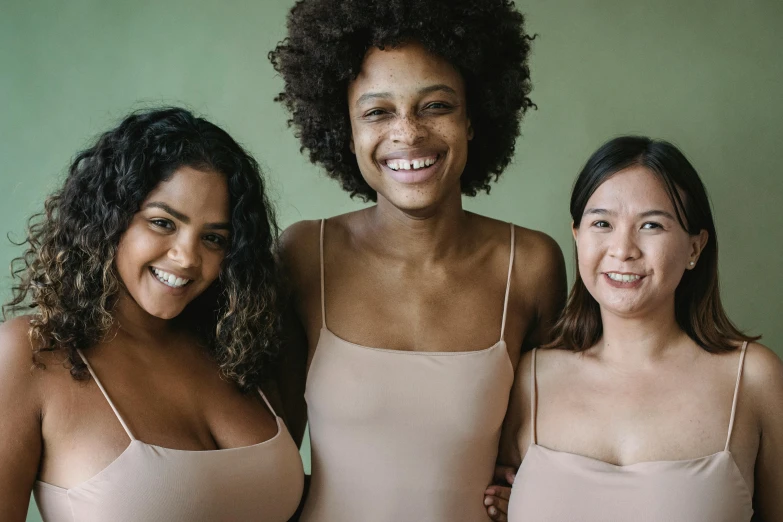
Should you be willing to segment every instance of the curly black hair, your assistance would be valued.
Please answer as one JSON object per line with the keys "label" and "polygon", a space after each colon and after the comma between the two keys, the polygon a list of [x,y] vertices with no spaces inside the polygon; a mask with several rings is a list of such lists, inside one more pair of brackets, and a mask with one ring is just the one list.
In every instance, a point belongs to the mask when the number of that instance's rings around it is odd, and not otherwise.
{"label": "curly black hair", "polygon": [[528,60],[532,37],[525,33],[523,16],[510,0],[299,0],[290,11],[288,19],[288,36],[268,55],[274,67],[284,80],[286,89],[274,99],[283,103],[292,116],[288,123],[294,126],[304,150],[308,149],[311,162],[322,165],[330,177],[339,181],[344,190],[365,200],[376,201],[376,193],[364,180],[349,147],[351,128],[348,116],[347,85],[358,76],[365,53],[372,47],[394,47],[409,41],[419,42],[431,52],[444,58],[460,72],[465,82],[468,113],[476,136],[469,142],[468,160],[461,178],[461,189],[464,194],[474,196],[480,191],[490,192],[490,181],[497,180],[512,158],[522,116],[530,108],[535,106],[529,97],[531,87]]}
{"label": "curly black hair", "polygon": [[257,162],[222,129],[182,108],[162,108],[136,112],[126,117],[117,127],[101,135],[94,144],[74,157],[63,186],[46,200],[43,211],[29,219],[25,253],[12,262],[12,274],[16,281],[11,301],[3,305],[3,313],[32,310],[29,333],[35,362],[40,366],[40,352],[61,351],[67,354],[71,375],[78,380],[90,379],[87,369],[76,350],[90,348],[105,339],[114,322],[113,310],[123,286],[114,265],[118,242],[149,193],[182,166],[218,172],[226,177],[231,207],[231,238],[218,280],[188,306],[176,320],[188,322],[219,365],[224,376],[246,390],[258,384],[278,350],[280,335],[280,277],[273,253],[279,230],[264,191],[264,182]]}

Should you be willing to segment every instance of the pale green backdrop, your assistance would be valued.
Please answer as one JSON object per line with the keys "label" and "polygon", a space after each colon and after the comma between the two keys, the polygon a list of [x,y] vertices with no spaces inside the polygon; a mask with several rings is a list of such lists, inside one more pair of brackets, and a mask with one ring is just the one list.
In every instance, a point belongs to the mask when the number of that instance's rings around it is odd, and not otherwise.
{"label": "pale green backdrop", "polygon": [[[748,331],[764,334],[764,343],[783,354],[780,259],[783,255],[783,95],[783,3],[778,0],[531,0],[518,3],[528,15],[528,28],[538,33],[531,65],[538,109],[525,119],[515,161],[491,194],[466,202],[467,208],[547,232],[558,240],[570,261],[572,253],[567,206],[571,183],[586,157],[607,138],[622,133],[642,133],[669,139],[683,148],[702,176],[712,196],[721,243],[721,273],[725,303],[733,319]],[[0,232],[19,238],[27,216],[40,208],[45,194],[58,185],[69,159],[98,133],[112,125],[128,110],[152,103],[183,104],[221,124],[258,157],[267,172],[282,224],[344,212],[359,207],[299,154],[297,142],[285,125],[286,115],[272,99],[282,86],[265,55],[284,35],[286,13],[293,0],[113,0],[0,0]],[[0,265],[6,266],[19,250],[4,239],[0,243]],[[7,297],[10,283],[6,270],[0,280],[0,296]],[[40,520],[33,509],[28,520]]]}

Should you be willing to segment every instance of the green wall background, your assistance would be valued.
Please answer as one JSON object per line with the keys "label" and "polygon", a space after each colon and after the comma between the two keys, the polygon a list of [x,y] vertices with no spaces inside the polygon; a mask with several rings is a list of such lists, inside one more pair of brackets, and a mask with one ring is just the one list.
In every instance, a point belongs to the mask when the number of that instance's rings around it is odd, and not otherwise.
{"label": "green wall background", "polygon": [[[571,182],[590,153],[612,135],[634,132],[665,138],[681,146],[702,176],[712,197],[720,238],[722,287],[726,308],[741,327],[764,336],[764,342],[783,355],[780,260],[783,255],[783,97],[779,96],[783,79],[783,4],[778,0],[559,0],[530,0],[517,2],[528,15],[528,29],[538,33],[531,65],[535,89],[532,97],[540,109],[526,117],[515,160],[491,194],[465,202],[469,209],[547,232],[558,240],[568,259],[573,259],[567,208]],[[258,158],[266,171],[282,225],[359,208],[302,156],[281,108],[271,100],[282,86],[265,56],[284,35],[286,14],[293,0],[147,0],[107,2],[103,0],[0,0],[0,232],[20,239],[26,217],[41,207],[44,197],[60,183],[69,159],[98,133],[110,127],[130,109],[156,103],[183,104],[224,126]],[[0,243],[0,265],[6,266],[21,251],[4,239]],[[4,269],[0,281],[0,298],[9,296],[10,279]],[[29,520],[41,520],[33,507]]]}

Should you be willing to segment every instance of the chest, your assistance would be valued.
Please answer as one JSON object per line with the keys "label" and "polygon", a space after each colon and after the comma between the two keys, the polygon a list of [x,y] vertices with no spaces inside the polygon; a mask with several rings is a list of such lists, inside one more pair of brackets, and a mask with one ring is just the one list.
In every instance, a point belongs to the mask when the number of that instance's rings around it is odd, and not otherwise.
{"label": "chest", "polygon": [[[340,337],[359,345],[404,351],[427,352],[464,352],[486,349],[500,340],[507,280],[507,259],[502,263],[493,258],[466,260],[464,264],[457,264],[417,267],[376,259],[343,261],[343,255],[339,260],[326,258],[325,266],[323,304],[326,327]],[[505,336],[512,358],[516,359],[516,353],[533,321],[533,306],[519,295],[512,282],[507,312],[509,319]],[[320,278],[306,289],[303,314],[308,331],[311,356],[314,351],[322,324]]]}
{"label": "chest", "polygon": [[123,421],[135,438],[147,444],[180,450],[197,451],[247,446],[272,438],[278,432],[275,418],[255,396],[242,394],[236,387],[220,379],[216,370],[204,373],[187,365],[177,368],[162,368],[152,373],[123,363],[111,364],[99,360],[93,367],[116,410],[116,413],[94,379],[84,382],[73,381],[67,375],[51,383],[52,391],[45,407],[42,425],[44,449],[39,479],[63,487],[69,487],[92,477],[108,466],[127,449],[132,440],[122,425]]}
{"label": "chest", "polygon": [[509,502],[508,521],[521,522],[525,520],[578,520],[588,522],[626,521],[631,520],[644,522],[663,521],[716,522],[750,521],[752,514],[752,495],[729,453],[723,452],[697,459],[685,461],[642,462],[626,466],[619,466],[573,454],[557,452],[540,446],[531,446],[516,477]]}
{"label": "chest", "polygon": [[[543,383],[540,388],[537,417],[537,443],[547,448],[595,459],[609,465],[624,465],[662,461],[685,461],[714,455],[727,449],[735,381],[729,371],[726,376],[712,368],[711,372],[669,375],[625,380],[594,380],[581,376],[574,376],[569,383],[556,387]],[[758,446],[758,433],[753,427],[751,408],[740,395],[731,440],[729,462],[737,467],[752,490],[754,459]]]}

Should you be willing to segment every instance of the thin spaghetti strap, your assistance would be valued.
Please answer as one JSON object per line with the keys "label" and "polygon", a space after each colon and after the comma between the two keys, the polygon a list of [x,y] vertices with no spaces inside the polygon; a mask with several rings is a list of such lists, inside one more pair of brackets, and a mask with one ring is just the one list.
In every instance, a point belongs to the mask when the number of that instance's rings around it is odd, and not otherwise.
{"label": "thin spaghetti strap", "polygon": [[259,394],[269,410],[276,418],[279,417],[275,410],[260,387],[258,387],[257,390]]}
{"label": "thin spaghetti strap", "polygon": [[120,414],[103,386],[94,371],[87,359],[81,351],[77,348],[77,352],[87,367],[89,372],[94,380],[110,406],[123,428],[131,440],[132,441],[136,440],[129,428]]}
{"label": "thin spaghetti strap", "polygon": [[739,361],[737,377],[734,394],[727,437],[726,444],[724,451],[728,452],[734,424],[740,384],[746,350],[748,342],[746,341],[742,344],[741,353]]}
{"label": "thin spaghetti strap", "polygon": [[322,323],[322,327],[326,329],[325,311],[325,307],[324,262],[324,235],[325,219],[321,219],[320,236],[320,285],[321,303]]}
{"label": "thin spaghetti strap", "polygon": [[533,444],[537,444],[536,422],[537,416],[537,393],[536,370],[536,358],[537,348],[533,348],[532,352],[531,371],[531,441]]}
{"label": "thin spaghetti strap", "polygon": [[507,282],[504,300],[503,312],[501,328],[500,339],[502,342],[504,339],[504,334],[507,315],[507,309],[510,291],[510,287],[513,264],[514,260],[515,244],[515,228],[513,223],[509,223],[511,231],[510,240],[510,254],[508,271]]}

